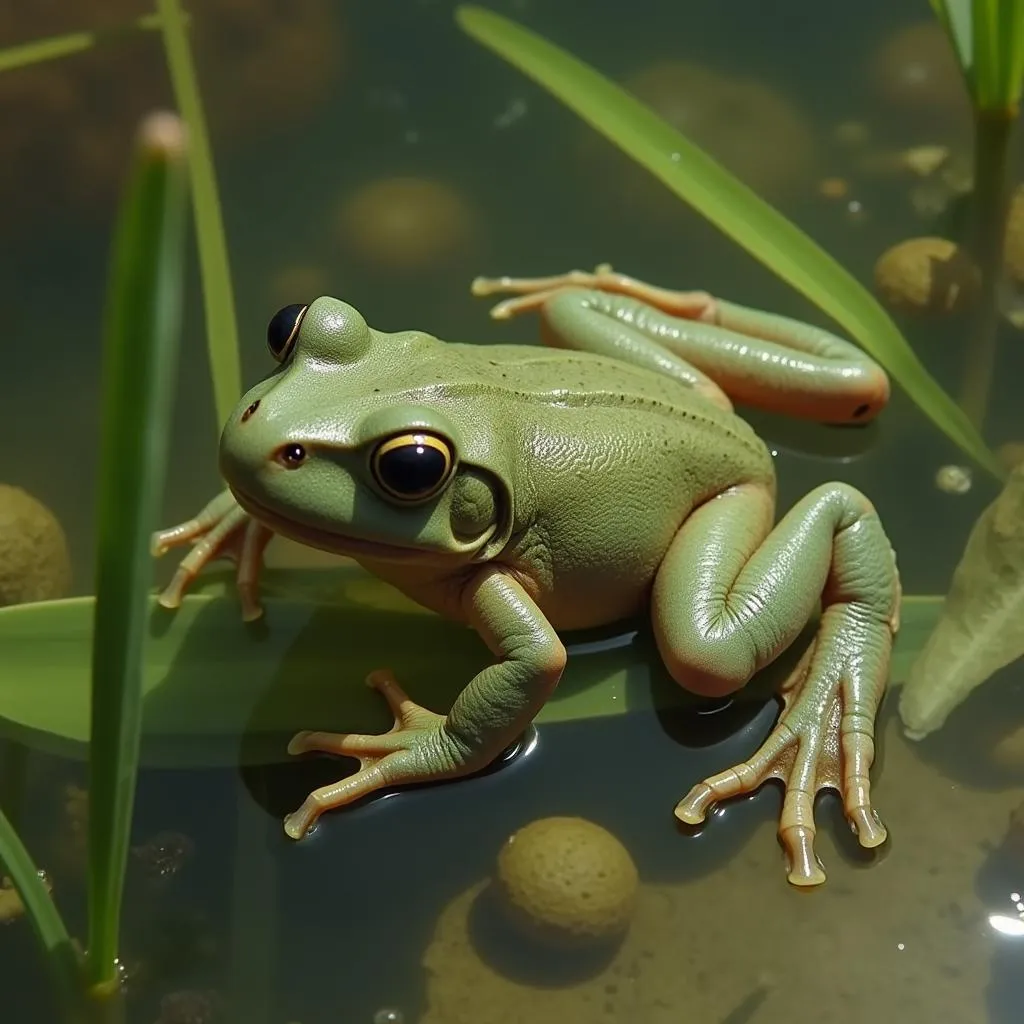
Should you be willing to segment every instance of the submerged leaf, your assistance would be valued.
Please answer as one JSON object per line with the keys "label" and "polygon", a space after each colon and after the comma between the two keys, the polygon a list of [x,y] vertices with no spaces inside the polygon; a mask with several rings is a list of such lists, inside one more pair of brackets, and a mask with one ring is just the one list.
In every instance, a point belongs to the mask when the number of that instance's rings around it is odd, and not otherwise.
{"label": "submerged leaf", "polygon": [[[256,624],[241,621],[232,572],[204,574],[174,614],[161,609],[152,598],[143,672],[143,763],[150,766],[201,766],[275,763],[284,757],[288,739],[301,728],[378,732],[391,726],[385,704],[362,681],[384,655],[413,698],[436,710],[446,710],[472,675],[490,663],[491,655],[474,631],[429,613],[363,570],[343,567],[330,570],[268,570],[261,580],[266,617]],[[88,651],[92,638],[92,598],[73,599],[0,609],[0,736],[64,757],[82,758],[90,728]],[[595,636],[566,636],[570,659],[560,684],[537,717],[538,723],[576,721],[680,704],[689,698],[665,673],[651,635],[611,630]],[[935,624],[940,597],[905,595],[890,676],[894,685],[901,680]]]}
{"label": "submerged leaf", "polygon": [[917,740],[941,727],[951,711],[992,674],[1024,654],[1024,462],[1016,467],[999,496],[979,517],[972,530],[934,630],[911,669],[900,699],[900,713],[908,736]]}

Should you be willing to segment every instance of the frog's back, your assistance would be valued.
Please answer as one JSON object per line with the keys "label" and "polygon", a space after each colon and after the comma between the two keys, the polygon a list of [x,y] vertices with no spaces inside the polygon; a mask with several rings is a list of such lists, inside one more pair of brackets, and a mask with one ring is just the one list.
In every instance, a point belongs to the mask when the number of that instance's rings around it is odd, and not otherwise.
{"label": "frog's back", "polygon": [[513,544],[502,557],[532,584],[530,589],[560,629],[620,619],[641,609],[654,574],[677,531],[696,506],[736,484],[755,480],[774,485],[774,470],[768,449],[743,419],[711,403],[681,381],[626,363],[589,354],[522,346],[465,346],[481,364],[478,378],[489,393],[478,414],[497,409],[506,437],[522,453],[517,490]]}
{"label": "frog's back", "polygon": [[[717,463],[736,463],[736,476],[772,477],[772,462],[764,444],[743,418],[716,405],[681,380],[633,364],[586,352],[558,350],[528,345],[449,345],[477,366],[476,379],[490,382],[510,411],[563,423],[572,419],[586,420],[592,435],[601,421],[618,435],[635,431],[668,444],[684,444],[691,463],[710,455]],[[586,416],[566,417],[565,412],[577,409]]]}

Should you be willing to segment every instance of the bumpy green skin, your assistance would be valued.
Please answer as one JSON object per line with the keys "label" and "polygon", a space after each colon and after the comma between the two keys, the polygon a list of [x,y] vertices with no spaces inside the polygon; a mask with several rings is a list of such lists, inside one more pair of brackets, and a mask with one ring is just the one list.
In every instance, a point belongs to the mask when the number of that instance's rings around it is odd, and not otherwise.
{"label": "bumpy green skin", "polygon": [[[819,638],[784,691],[784,721],[754,759],[696,787],[676,811],[686,821],[700,821],[713,802],[778,775],[790,784],[780,831],[790,857],[790,880],[807,885],[824,879],[813,853],[813,797],[825,785],[842,789],[849,816],[868,846],[886,838],[868,797],[874,715],[884,688],[900,593],[892,551],[869,501],[846,484],[824,485],[805,498],[774,528],[775,483],[772,456],[747,423],[702,388],[717,376],[714,357],[697,368],[663,347],[672,337],[638,314],[635,300],[569,289],[541,309],[550,342],[592,351],[446,343],[418,331],[387,334],[371,329],[354,307],[325,296],[310,304],[287,361],[247,393],[223,431],[219,466],[236,501],[261,527],[316,547],[349,555],[417,601],[477,629],[497,659],[467,685],[446,717],[415,707],[385,672],[373,679],[395,709],[399,729],[380,737],[299,734],[290,750],[325,750],[361,757],[362,771],[315,794],[285,823],[290,835],[301,836],[325,808],[350,802],[380,786],[467,774],[487,764],[528,724],[554,688],[566,661],[559,631],[610,623],[649,609],[662,657],[675,680],[692,691],[718,696],[737,690],[789,645],[825,600]],[[412,506],[397,502],[377,485],[369,456],[382,439],[421,429],[448,440],[458,467],[439,496]],[[733,334],[718,381],[757,376],[758,359],[775,344]],[[825,397],[838,371],[834,352],[828,367],[796,383],[810,398]],[[616,341],[592,316],[595,302],[621,315]],[[278,453],[295,442],[307,452],[303,464],[289,469]],[[866,364],[876,383],[881,372],[851,346],[850,376]],[[759,314],[727,306],[749,328]],[[762,324],[777,334],[780,320],[764,314]],[[783,387],[768,376],[764,392],[777,395]]]}

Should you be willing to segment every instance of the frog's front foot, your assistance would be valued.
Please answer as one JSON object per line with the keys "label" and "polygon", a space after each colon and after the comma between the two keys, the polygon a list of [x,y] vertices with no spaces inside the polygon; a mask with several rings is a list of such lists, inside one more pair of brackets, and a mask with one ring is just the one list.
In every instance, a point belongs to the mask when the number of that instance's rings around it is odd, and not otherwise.
{"label": "frog's front foot", "polygon": [[358,771],[336,783],[313,791],[298,810],[287,816],[284,823],[285,832],[293,839],[300,839],[308,833],[322,813],[354,802],[382,788],[398,785],[426,782],[463,775],[479,767],[445,730],[446,717],[422,707],[411,700],[388,670],[379,670],[370,674],[366,682],[385,697],[395,718],[395,724],[389,732],[378,735],[303,731],[289,742],[288,753],[297,754],[315,751],[355,758],[361,763]]}
{"label": "frog's front foot", "polygon": [[884,675],[863,652],[886,650],[888,625],[858,620],[847,607],[832,607],[825,612],[818,636],[782,689],[783,713],[767,740],[749,760],[697,783],[675,808],[676,817],[690,825],[702,824],[708,811],[721,800],[755,791],[766,779],[779,779],[785,784],[786,793],[779,825],[779,837],[788,858],[788,880],[796,886],[815,886],[827,879],[814,850],[815,825],[813,804],[817,794],[825,788],[841,791],[846,815],[863,848],[874,848],[885,842],[888,834],[871,802],[869,773],[874,757],[874,715],[884,687]]}
{"label": "frog's front foot", "polygon": [[160,605],[171,610],[179,607],[186,590],[206,565],[220,558],[228,558],[237,564],[236,580],[244,619],[250,621],[259,618],[263,612],[258,597],[259,577],[263,553],[273,534],[271,530],[248,515],[238,504],[229,490],[225,490],[189,521],[153,534],[151,541],[151,553],[158,558],[172,548],[191,543],[193,548],[182,560],[171,581],[158,597]]}

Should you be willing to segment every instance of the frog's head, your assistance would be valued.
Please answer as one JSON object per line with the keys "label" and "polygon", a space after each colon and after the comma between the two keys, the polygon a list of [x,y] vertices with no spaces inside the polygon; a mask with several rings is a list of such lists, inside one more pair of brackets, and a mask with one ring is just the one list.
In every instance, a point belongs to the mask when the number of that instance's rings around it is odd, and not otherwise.
{"label": "frog's head", "polygon": [[448,365],[438,351],[448,346],[421,333],[383,334],[372,329],[354,308],[334,298],[322,297],[309,304],[286,306],[270,320],[267,345],[279,366],[244,396],[223,430],[220,452],[221,472],[242,507],[281,535],[315,547],[365,559],[430,564],[481,560],[492,556],[506,543],[512,527],[512,490],[502,466],[501,445],[476,428],[437,367]]}

